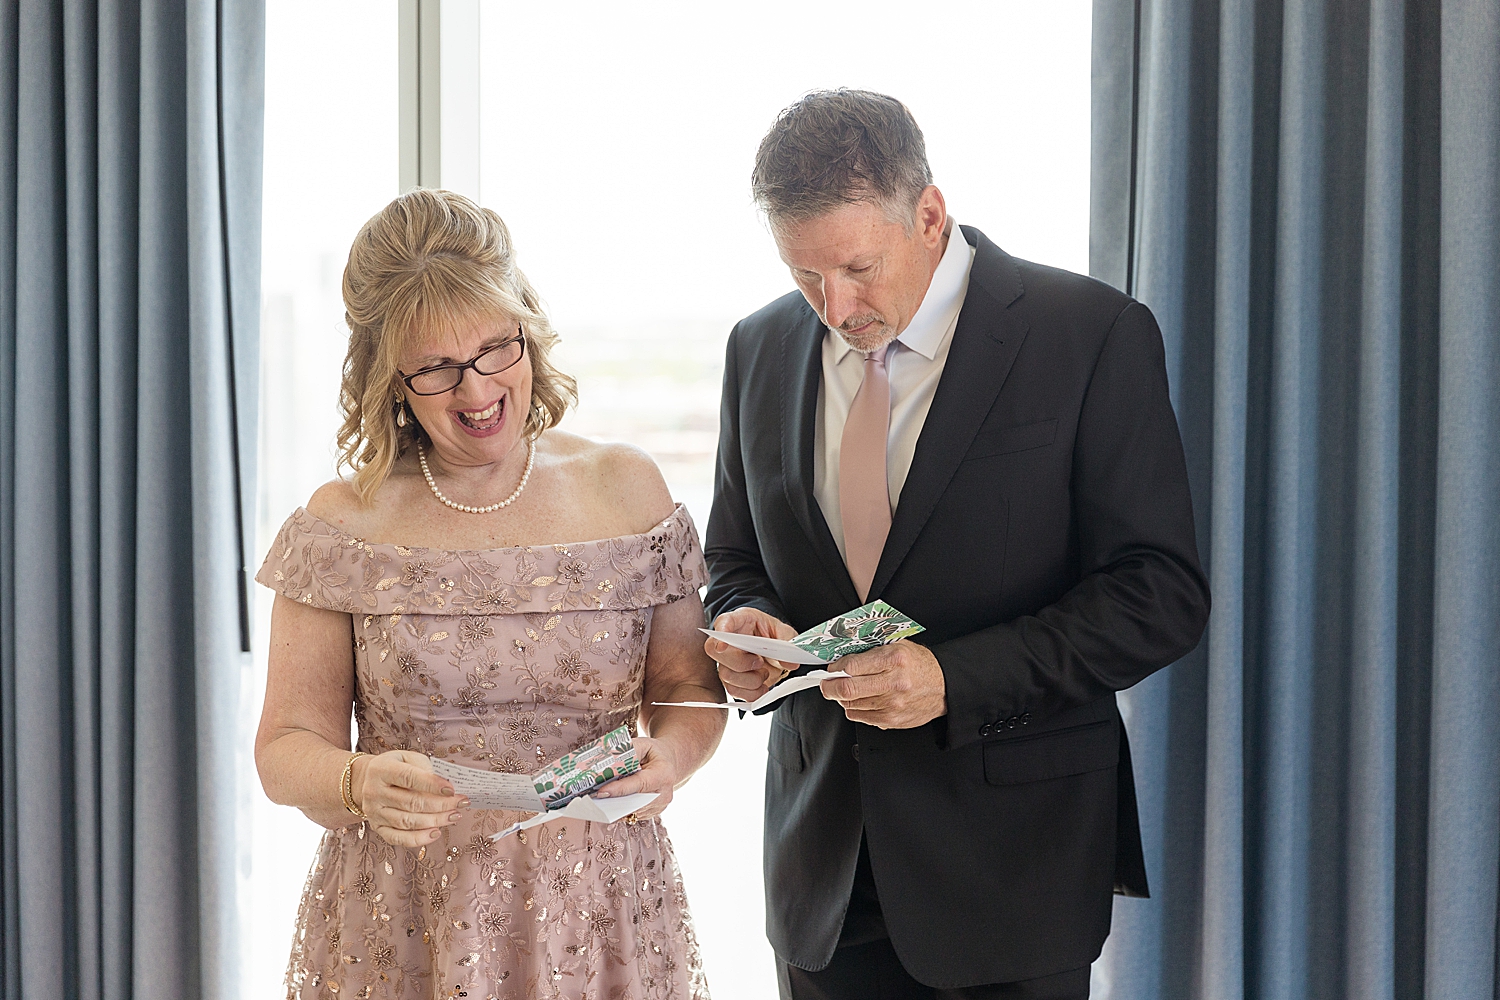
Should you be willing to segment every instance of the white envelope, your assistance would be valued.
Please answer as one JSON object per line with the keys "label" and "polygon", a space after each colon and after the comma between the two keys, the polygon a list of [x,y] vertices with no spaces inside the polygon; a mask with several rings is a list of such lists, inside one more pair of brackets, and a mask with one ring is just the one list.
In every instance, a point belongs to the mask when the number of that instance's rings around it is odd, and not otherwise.
{"label": "white envelope", "polygon": [[644,792],[621,796],[597,799],[590,795],[579,796],[560,808],[543,812],[514,824],[498,833],[490,835],[489,839],[498,840],[517,832],[558,819],[572,819],[609,824],[643,808],[658,797],[660,793]]}
{"label": "white envelope", "polygon": [[737,709],[753,712],[774,703],[787,696],[816,686],[824,679],[850,676],[846,671],[815,670],[785,680],[773,687],[754,702],[734,701],[721,703],[692,701],[664,703],[655,702],[651,704],[666,707],[683,707],[729,709]]}
{"label": "white envelope", "polygon": [[786,640],[775,639],[703,628],[702,632],[737,648],[768,658],[790,663],[814,665],[828,662]]}

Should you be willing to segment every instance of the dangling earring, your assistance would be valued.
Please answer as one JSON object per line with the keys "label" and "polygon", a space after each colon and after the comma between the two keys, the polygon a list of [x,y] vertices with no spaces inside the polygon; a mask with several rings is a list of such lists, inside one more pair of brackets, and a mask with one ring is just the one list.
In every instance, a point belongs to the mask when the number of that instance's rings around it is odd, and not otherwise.
{"label": "dangling earring", "polygon": [[398,411],[396,415],[396,423],[399,428],[405,428],[408,423],[406,412],[407,410],[405,399],[398,402]]}

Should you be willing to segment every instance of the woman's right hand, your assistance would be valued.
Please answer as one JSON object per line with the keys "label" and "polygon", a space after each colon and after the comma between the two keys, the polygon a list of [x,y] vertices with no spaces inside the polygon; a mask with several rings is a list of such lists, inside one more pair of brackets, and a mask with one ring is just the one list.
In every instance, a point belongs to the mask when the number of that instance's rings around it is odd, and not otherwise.
{"label": "woman's right hand", "polygon": [[465,796],[456,796],[450,782],[434,773],[428,756],[413,751],[393,750],[356,759],[351,779],[355,800],[375,832],[389,844],[404,847],[420,847],[437,840],[445,828],[461,818],[461,811],[470,805]]}

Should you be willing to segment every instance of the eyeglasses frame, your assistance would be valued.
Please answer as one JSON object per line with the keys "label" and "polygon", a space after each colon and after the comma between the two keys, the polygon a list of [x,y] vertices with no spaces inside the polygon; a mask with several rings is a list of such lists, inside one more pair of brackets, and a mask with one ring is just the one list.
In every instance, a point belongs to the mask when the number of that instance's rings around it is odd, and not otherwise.
{"label": "eyeglasses frame", "polygon": [[[518,332],[516,336],[482,350],[467,362],[429,366],[408,375],[398,369],[398,374],[409,392],[416,396],[430,397],[453,391],[461,386],[464,372],[472,368],[478,376],[485,377],[499,374],[518,364],[525,356],[527,339],[523,328],[518,325]],[[457,381],[449,388],[435,392],[423,392],[415,389],[412,384],[415,378],[438,371],[455,369],[459,372]],[[515,342],[520,342],[521,352],[514,361],[495,371],[487,373],[480,371],[477,366],[478,360]]]}

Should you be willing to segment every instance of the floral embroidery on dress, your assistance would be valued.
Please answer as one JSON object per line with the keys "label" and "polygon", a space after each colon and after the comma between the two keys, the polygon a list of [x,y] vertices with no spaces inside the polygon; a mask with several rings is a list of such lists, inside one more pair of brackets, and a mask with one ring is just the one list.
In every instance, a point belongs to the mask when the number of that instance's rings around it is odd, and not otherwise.
{"label": "floral embroidery on dress", "polygon": [[[298,508],[282,527],[256,579],[291,600],[351,615],[360,750],[413,750],[476,767],[523,773],[622,724],[633,725],[639,712],[653,607],[691,596],[707,580],[692,519],[681,506],[657,527],[643,534],[561,545],[453,551],[363,541]],[[363,824],[324,834],[301,901],[286,982],[288,1000],[326,1000],[472,997],[655,1000],[707,998],[707,985],[675,855],[659,818],[629,826],[558,821],[494,843],[486,838],[516,818],[515,813],[474,811],[425,848],[389,846]]]}

